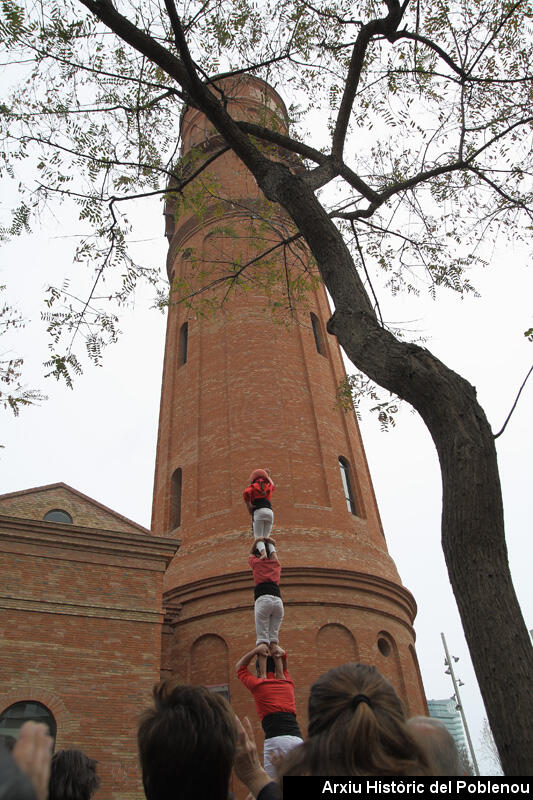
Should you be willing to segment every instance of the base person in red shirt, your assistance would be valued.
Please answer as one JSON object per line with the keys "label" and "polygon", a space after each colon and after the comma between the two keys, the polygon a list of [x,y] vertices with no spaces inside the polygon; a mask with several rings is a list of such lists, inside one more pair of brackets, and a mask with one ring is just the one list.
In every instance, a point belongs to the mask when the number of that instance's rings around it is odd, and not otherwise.
{"label": "base person in red shirt", "polygon": [[[251,651],[245,654],[236,664],[237,677],[253,695],[258,715],[262,725],[265,737],[264,746],[264,768],[269,777],[276,778],[276,771],[272,758],[277,759],[278,754],[282,756],[303,742],[296,717],[294,683],[288,672],[286,653],[278,646],[273,646],[271,650],[264,644],[259,644]],[[267,660],[267,678],[260,678],[252,675],[247,666],[255,656],[265,656]]]}

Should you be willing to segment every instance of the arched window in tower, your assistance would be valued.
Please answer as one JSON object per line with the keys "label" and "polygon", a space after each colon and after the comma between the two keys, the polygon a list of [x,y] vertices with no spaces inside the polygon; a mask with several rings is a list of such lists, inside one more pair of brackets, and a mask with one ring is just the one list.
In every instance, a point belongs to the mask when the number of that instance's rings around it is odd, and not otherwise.
{"label": "arched window in tower", "polygon": [[340,470],[342,483],[343,487],[348,510],[352,514],[357,515],[357,512],[354,497],[351,479],[349,463],[345,458],[339,457],[338,461]]}
{"label": "arched window in tower", "polygon": [[57,724],[52,713],[46,706],[39,702],[33,701],[21,701],[13,704],[3,711],[0,715],[0,740],[10,751],[18,738],[20,729],[23,724],[28,721],[33,721],[46,724],[54,744],[57,731]]}
{"label": "arched window in tower", "polygon": [[[194,676],[195,685],[204,685],[212,691],[219,692],[229,701],[229,689],[230,675],[228,646],[224,638],[214,633],[208,633],[200,636],[195,640],[190,650],[190,674]],[[213,670],[213,665],[216,665],[216,671]],[[217,682],[215,685],[214,678]]]}
{"label": "arched window in tower", "polygon": [[170,530],[173,530],[181,525],[181,507],[182,485],[182,469],[178,468],[174,472],[171,479],[171,513]]}
{"label": "arched window in tower", "polygon": [[188,348],[188,322],[184,322],[180,329],[178,344],[178,366],[182,366],[187,362]]}
{"label": "arched window in tower", "polygon": [[326,348],[324,339],[322,331],[322,327],[318,318],[312,311],[310,316],[315,342],[317,352],[322,355],[326,357]]}

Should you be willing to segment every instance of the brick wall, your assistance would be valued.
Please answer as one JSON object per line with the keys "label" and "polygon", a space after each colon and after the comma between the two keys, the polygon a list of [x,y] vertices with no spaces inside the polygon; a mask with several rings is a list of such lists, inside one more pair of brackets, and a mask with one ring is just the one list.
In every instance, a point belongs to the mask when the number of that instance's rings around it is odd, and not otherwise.
{"label": "brick wall", "polygon": [[[162,618],[161,595],[163,573],[177,542],[138,533],[112,532],[96,529],[97,520],[92,520],[94,528],[31,521],[0,516],[0,550],[4,579],[0,597],[1,638],[0,667],[2,678],[0,690],[0,714],[17,701],[41,702],[52,712],[57,724],[56,749],[78,748],[97,760],[102,784],[97,797],[103,800],[140,800],[143,796],[137,763],[136,728],[139,713],[150,704],[151,687],[159,680]],[[25,512],[31,507],[30,497],[26,497]]]}

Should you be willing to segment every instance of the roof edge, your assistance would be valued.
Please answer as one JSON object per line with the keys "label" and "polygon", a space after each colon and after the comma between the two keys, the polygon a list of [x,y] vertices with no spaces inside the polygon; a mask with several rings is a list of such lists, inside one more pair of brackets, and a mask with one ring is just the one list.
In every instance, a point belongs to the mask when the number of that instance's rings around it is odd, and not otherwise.
{"label": "roof edge", "polygon": [[9,493],[0,494],[0,500],[13,498],[33,493],[42,492],[54,489],[64,489],[70,492],[76,496],[86,501],[128,524],[133,526],[143,533],[151,533],[150,529],[146,528],[138,523],[123,515],[91,497],[83,493],[69,485],[63,482],[54,483],[30,488]]}

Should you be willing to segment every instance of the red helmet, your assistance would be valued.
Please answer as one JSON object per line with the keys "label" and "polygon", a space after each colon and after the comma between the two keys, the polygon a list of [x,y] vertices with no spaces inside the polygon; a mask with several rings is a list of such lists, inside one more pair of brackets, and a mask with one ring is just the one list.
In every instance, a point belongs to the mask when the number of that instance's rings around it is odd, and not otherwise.
{"label": "red helmet", "polygon": [[263,469],[257,469],[252,472],[252,473],[249,480],[250,484],[254,483],[257,480],[261,478],[268,480],[270,480],[270,479],[267,472]]}

